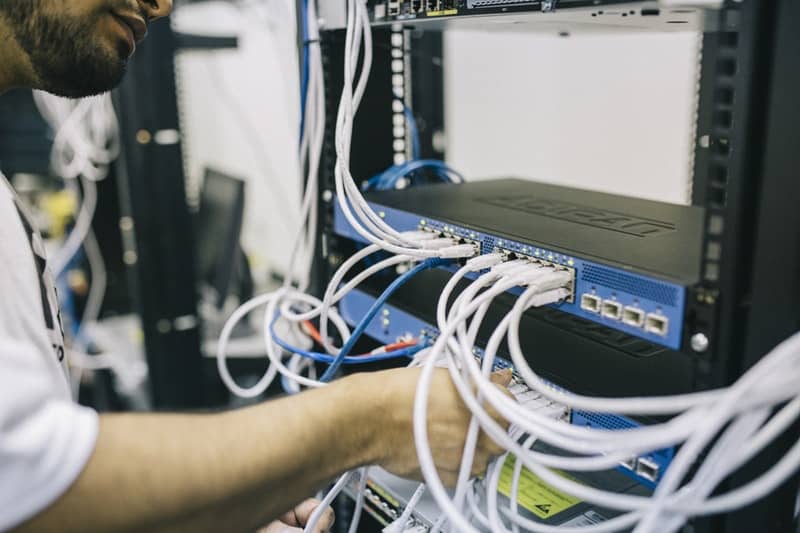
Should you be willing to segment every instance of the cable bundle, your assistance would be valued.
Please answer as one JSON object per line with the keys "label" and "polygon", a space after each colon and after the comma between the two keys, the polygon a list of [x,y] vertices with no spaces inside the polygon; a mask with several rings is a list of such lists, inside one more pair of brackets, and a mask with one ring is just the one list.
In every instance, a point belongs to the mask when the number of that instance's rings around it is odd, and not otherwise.
{"label": "cable bundle", "polygon": [[[423,368],[415,403],[415,437],[422,470],[429,489],[455,531],[479,531],[478,524],[493,531],[505,532],[510,521],[512,531],[616,531],[630,527],[639,532],[676,531],[692,516],[730,511],[763,497],[785,480],[800,466],[800,442],[769,472],[735,491],[711,498],[711,493],[720,483],[788,428],[800,414],[800,333],[783,343],[728,389],[673,396],[617,399],[586,397],[559,390],[537,376],[528,364],[519,341],[520,318],[527,309],[554,301],[560,291],[550,283],[552,274],[526,274],[523,267],[504,264],[479,277],[456,299],[448,315],[446,309],[449,295],[458,280],[471,270],[469,263],[452,278],[439,299],[438,323],[441,332]],[[454,499],[448,495],[436,471],[427,440],[426,409],[433,369],[438,359],[446,358],[452,379],[473,415]],[[515,368],[530,389],[569,408],[599,413],[675,415],[665,423],[618,431],[578,427],[526,409],[492,384],[489,378],[501,340],[506,339]],[[583,527],[557,528],[528,520],[517,513],[516,493],[522,465],[553,487],[600,506],[626,512],[601,524]],[[592,488],[563,477],[551,469],[574,471],[609,470],[631,457],[678,445],[682,445],[652,497],[625,495]],[[516,458],[511,506],[500,506],[497,501],[498,484],[505,457],[498,459],[490,469],[485,487],[486,513],[476,505],[469,475],[479,430],[484,431]],[[481,364],[476,361],[473,349],[476,334],[491,299],[522,279],[528,286],[491,336]],[[530,450],[537,440],[575,454],[568,457]],[[513,424],[510,434],[489,415],[489,407]],[[695,474],[685,480],[701,453],[708,452]],[[465,514],[465,498],[469,505],[470,521]]]}
{"label": "cable bundle", "polygon": [[[218,370],[223,381],[232,392],[242,397],[254,397],[263,393],[278,374],[282,375],[288,388],[296,392],[297,386],[318,387],[331,380],[341,364],[369,362],[366,358],[348,359],[351,350],[371,319],[370,313],[352,334],[333,306],[366,278],[391,266],[418,263],[389,288],[381,302],[410,278],[423,270],[437,266],[441,260],[473,256],[476,251],[473,245],[464,245],[423,232],[398,232],[386,224],[366,203],[348,168],[353,121],[365,89],[372,60],[372,42],[367,10],[362,0],[348,1],[348,27],[345,58],[345,83],[338,112],[336,130],[337,161],[335,171],[337,199],[349,221],[372,244],[348,259],[336,272],[321,300],[305,294],[316,233],[317,218],[316,203],[320,157],[325,126],[323,77],[315,3],[311,0],[303,4],[307,67],[301,83],[304,99],[300,158],[308,170],[302,212],[303,223],[295,243],[290,264],[295,265],[300,249],[306,248],[307,261],[298,272],[288,276],[280,290],[258,296],[240,306],[227,321],[221,334],[217,352]],[[235,383],[226,365],[227,345],[235,325],[252,311],[262,306],[266,308],[263,320],[265,348],[271,364],[260,380],[252,387],[244,388]],[[295,341],[304,338],[300,325],[317,318],[320,323],[320,340],[328,354],[310,352],[294,347],[275,333],[279,323],[286,325]],[[343,286],[339,287],[347,275],[360,261],[379,251],[390,251],[397,255],[369,267]],[[302,375],[300,371],[312,368],[299,357],[309,358],[331,363],[320,380]],[[333,346],[328,336],[329,323],[334,325],[343,343],[341,348]],[[413,348],[403,352],[392,351],[385,356],[400,357],[417,353]],[[293,354],[288,366],[282,362],[284,349]],[[375,303],[373,314],[382,303]],[[356,78],[360,58],[360,76]]]}
{"label": "cable bundle", "polygon": [[[78,100],[62,98],[39,91],[33,91],[34,100],[41,114],[55,134],[51,154],[51,168],[55,174],[65,180],[67,186],[78,196],[82,196],[81,207],[76,219],[74,228],[50,262],[50,267],[56,277],[61,273],[89,235],[97,201],[96,182],[107,178],[110,164],[118,157],[120,147],[119,126],[109,94]],[[76,184],[74,180],[80,180],[83,194]]]}

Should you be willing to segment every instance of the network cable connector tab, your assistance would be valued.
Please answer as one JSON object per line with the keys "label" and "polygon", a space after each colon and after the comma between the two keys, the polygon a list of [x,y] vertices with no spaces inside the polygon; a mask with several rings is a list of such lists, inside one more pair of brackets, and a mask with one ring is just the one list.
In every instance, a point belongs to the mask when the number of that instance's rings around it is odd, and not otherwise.
{"label": "network cable connector tab", "polygon": [[[401,231],[424,230],[458,243],[478,246],[482,254],[500,253],[508,260],[524,260],[562,270],[571,276],[566,300],[554,307],[559,310],[675,350],[681,349],[687,289],[699,283],[703,212],[700,208],[662,203],[514,179],[503,179],[455,185],[436,185],[406,190],[369,193],[367,199],[373,208],[391,226]],[[334,229],[338,235],[363,242],[361,238],[351,227],[336,207]]]}

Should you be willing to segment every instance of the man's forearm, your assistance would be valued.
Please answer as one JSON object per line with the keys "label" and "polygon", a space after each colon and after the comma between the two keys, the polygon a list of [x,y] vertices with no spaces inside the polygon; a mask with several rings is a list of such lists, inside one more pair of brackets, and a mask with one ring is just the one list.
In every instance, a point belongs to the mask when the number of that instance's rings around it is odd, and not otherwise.
{"label": "man's forearm", "polygon": [[167,415],[155,414],[107,415],[102,417],[96,450],[79,479],[54,505],[24,526],[26,530],[84,531],[146,529],[191,529],[195,531],[248,531],[277,517],[341,472],[377,460],[382,452],[380,443],[370,437],[375,428],[371,421],[383,408],[380,391],[368,376],[353,376],[323,389],[233,412],[210,415]]}

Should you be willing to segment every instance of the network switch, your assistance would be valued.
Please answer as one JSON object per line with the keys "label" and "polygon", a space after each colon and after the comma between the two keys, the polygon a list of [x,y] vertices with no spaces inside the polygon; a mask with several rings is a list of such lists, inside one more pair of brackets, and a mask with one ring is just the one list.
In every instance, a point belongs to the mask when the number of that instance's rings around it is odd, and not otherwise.
{"label": "network switch", "polygon": [[[574,276],[569,299],[553,308],[675,350],[681,349],[687,287],[695,286],[699,279],[703,211],[699,208],[673,205],[511,179],[505,179],[456,185],[438,185],[402,191],[384,191],[367,195],[372,208],[392,226],[401,231],[423,229],[479,246],[482,253],[502,252],[510,259],[522,258],[568,271]],[[338,235],[363,242],[336,207],[333,229]]]}
{"label": "network switch", "polygon": [[656,1],[626,0],[372,0],[367,3],[373,24],[380,25],[403,22],[419,24],[423,27],[438,28],[455,19],[468,25],[486,23],[486,17],[494,17],[496,22],[537,25],[542,23],[546,28],[558,23],[560,30],[580,29],[590,25],[600,28],[613,28],[626,27],[638,29],[656,29],[662,31],[700,29],[715,25],[714,15],[701,9],[662,10]]}

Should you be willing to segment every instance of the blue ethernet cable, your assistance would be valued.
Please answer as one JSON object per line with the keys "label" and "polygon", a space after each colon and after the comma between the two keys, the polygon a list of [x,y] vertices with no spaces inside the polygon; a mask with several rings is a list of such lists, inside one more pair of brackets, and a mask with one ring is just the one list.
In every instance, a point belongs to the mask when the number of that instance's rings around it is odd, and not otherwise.
{"label": "blue ethernet cable", "polygon": [[[430,345],[426,343],[421,343],[417,345],[402,349],[371,356],[358,356],[345,358],[344,364],[366,364],[401,358],[410,358]],[[308,352],[289,345],[277,337],[273,331],[273,338],[277,344],[286,350],[322,363],[331,363],[335,360],[331,355],[314,352]],[[289,386],[289,380],[285,375],[281,375],[281,385],[285,392],[289,393],[293,393]]]}
{"label": "blue ethernet cable", "polygon": [[415,266],[394,280],[374,302],[363,318],[354,329],[352,333],[330,365],[320,379],[323,382],[330,382],[333,378],[345,359],[368,326],[392,294],[418,274],[423,271],[431,269],[447,263],[450,261],[440,258],[428,258]]}
{"label": "blue ethernet cable", "polygon": [[375,189],[380,190],[392,189],[396,184],[399,179],[417,170],[428,168],[433,170],[444,182],[455,183],[464,183],[464,177],[454,169],[443,162],[438,160],[413,160],[402,164],[391,167],[385,171],[369,179],[364,186],[365,190]]}
{"label": "blue ethernet cable", "polygon": [[400,178],[422,168],[429,168],[434,170],[436,174],[442,178],[444,182],[464,182],[463,176],[440,160],[412,160],[396,167],[392,167],[382,174],[380,179],[379,188],[392,188]]}
{"label": "blue ethernet cable", "polygon": [[310,68],[309,38],[308,19],[308,0],[303,0],[300,7],[301,13],[301,22],[303,42],[303,56],[301,72],[301,82],[300,107],[301,111],[300,118],[300,140],[303,136],[305,127],[305,112],[308,89],[309,72]]}
{"label": "blue ethernet cable", "polygon": [[403,103],[403,111],[409,130],[410,136],[412,143],[412,158],[417,161],[421,156],[421,143],[418,126],[412,110]]}

